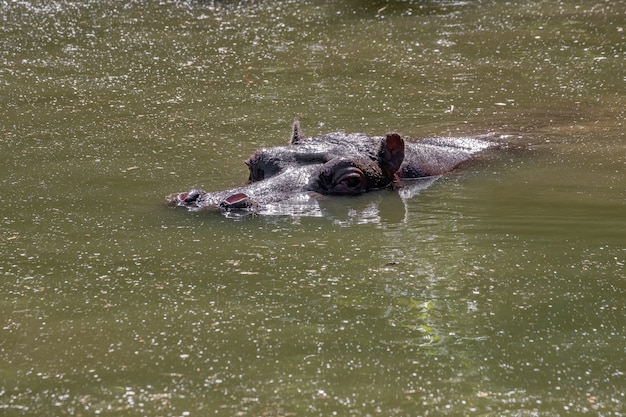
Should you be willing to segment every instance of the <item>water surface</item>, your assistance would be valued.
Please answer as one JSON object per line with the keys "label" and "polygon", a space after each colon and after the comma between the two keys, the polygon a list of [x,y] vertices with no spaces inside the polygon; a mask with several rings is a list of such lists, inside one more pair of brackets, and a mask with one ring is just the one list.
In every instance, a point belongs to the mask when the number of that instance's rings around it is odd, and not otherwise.
{"label": "water surface", "polygon": [[[443,1],[391,2],[45,2],[0,2],[0,175],[1,205],[0,259],[0,408],[7,416],[88,415],[356,415],[624,415],[626,304],[625,56],[624,1],[483,2]],[[495,131],[509,134],[514,148],[487,156],[443,178],[403,204],[398,195],[387,191],[351,200],[327,202],[325,217],[256,216],[235,220],[213,213],[191,213],[164,206],[164,195],[196,186],[212,191],[241,184],[248,177],[243,160],[259,147],[285,144],[296,116],[309,136],[337,130],[378,134],[396,129],[409,137],[473,134]]]}

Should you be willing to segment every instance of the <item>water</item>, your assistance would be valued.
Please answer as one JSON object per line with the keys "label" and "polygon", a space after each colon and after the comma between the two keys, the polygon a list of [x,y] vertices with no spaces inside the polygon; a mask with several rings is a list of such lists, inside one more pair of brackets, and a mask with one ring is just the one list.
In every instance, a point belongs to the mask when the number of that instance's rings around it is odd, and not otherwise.
{"label": "water", "polygon": [[[1,2],[0,47],[0,188],[1,192],[0,405],[3,415],[444,415],[624,415],[626,260],[624,93],[624,1],[598,2],[355,2]],[[164,195],[197,186],[213,191],[240,184],[247,176],[243,160],[259,147],[285,144],[296,115],[310,136],[336,130],[381,134],[393,128],[408,136],[473,134],[494,131],[509,133],[516,148],[485,158],[437,181],[405,204],[390,192],[341,203],[331,202],[328,217],[252,217],[236,220],[164,207]]]}

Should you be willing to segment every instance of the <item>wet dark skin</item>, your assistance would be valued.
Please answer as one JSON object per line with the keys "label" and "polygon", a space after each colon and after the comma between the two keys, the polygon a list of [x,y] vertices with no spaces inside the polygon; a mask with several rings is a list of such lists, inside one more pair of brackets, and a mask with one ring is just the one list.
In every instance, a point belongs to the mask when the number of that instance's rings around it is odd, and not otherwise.
{"label": "wet dark skin", "polygon": [[311,138],[305,136],[296,120],[288,145],[261,149],[249,157],[245,162],[249,169],[248,183],[230,190],[211,192],[195,189],[169,196],[168,200],[171,204],[194,210],[206,208],[227,211],[241,210],[254,211],[262,206],[286,200],[298,193],[329,195],[357,195],[374,190],[394,187],[399,184],[399,179],[411,179],[441,175],[453,169],[477,152],[500,145],[495,134],[478,137],[446,138],[432,138],[413,143],[406,142],[396,131],[381,137],[337,132]]}

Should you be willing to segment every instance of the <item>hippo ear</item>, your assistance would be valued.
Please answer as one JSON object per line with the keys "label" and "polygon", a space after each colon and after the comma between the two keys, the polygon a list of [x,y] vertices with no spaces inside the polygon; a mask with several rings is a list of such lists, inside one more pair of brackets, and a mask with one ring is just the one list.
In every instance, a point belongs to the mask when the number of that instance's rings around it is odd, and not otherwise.
{"label": "hippo ear", "polygon": [[383,172],[387,179],[392,180],[400,167],[404,159],[405,150],[404,147],[404,141],[398,133],[392,132],[394,133],[388,133],[386,137],[382,140],[378,154],[379,160],[379,164]]}
{"label": "hippo ear", "polygon": [[290,145],[295,145],[301,143],[305,138],[302,131],[298,120],[295,120],[293,125],[291,138],[290,141]]}

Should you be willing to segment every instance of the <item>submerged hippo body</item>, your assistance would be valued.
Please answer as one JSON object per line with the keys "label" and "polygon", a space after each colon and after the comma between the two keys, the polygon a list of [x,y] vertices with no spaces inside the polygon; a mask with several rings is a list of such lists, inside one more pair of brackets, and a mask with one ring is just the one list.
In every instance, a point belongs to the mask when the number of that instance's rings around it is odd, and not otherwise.
{"label": "submerged hippo body", "polygon": [[337,132],[314,138],[305,137],[302,133],[299,123],[295,121],[290,142],[287,146],[260,149],[245,161],[250,173],[247,185],[219,192],[208,192],[197,189],[169,196],[168,201],[174,205],[196,210],[207,208],[229,213],[255,212],[265,214],[294,213],[283,208],[287,206],[304,207],[326,195],[359,195],[369,191],[387,188],[399,188],[408,183],[418,183],[418,189],[431,183],[439,176],[450,171],[479,151],[499,145],[495,136],[448,138],[432,138],[413,143],[406,143],[398,133],[390,133],[383,137]]}

